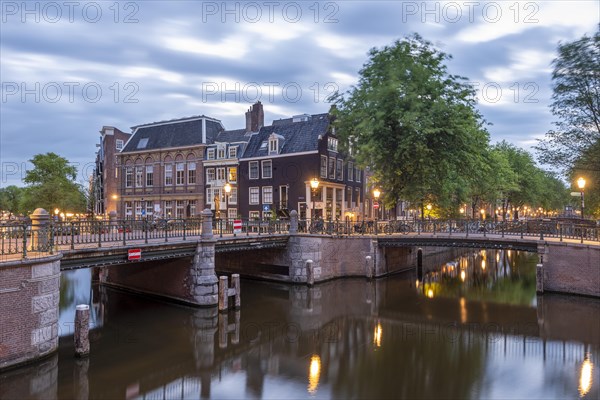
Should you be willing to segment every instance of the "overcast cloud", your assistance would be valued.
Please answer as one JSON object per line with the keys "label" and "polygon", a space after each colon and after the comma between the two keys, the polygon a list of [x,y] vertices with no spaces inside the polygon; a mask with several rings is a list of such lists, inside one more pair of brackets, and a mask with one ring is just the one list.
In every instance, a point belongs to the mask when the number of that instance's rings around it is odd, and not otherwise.
{"label": "overcast cloud", "polygon": [[492,141],[507,140],[528,149],[552,127],[553,118],[549,111],[551,63],[559,41],[570,41],[594,32],[600,19],[599,1],[440,1],[436,2],[364,1],[273,1],[241,2],[151,1],[39,2],[1,1],[2,17],[0,28],[0,77],[2,83],[0,109],[0,155],[2,167],[2,185],[19,184],[27,162],[34,154],[53,151],[80,165],[81,178],[91,170],[101,127],[109,124],[129,133],[131,125],[201,114],[220,119],[227,129],[244,128],[244,112],[256,99],[264,103],[266,123],[296,114],[325,112],[330,108],[325,98],[335,90],[346,91],[354,82],[370,48],[383,46],[416,31],[454,57],[449,66],[451,72],[468,77],[479,89],[479,109],[488,122]]}

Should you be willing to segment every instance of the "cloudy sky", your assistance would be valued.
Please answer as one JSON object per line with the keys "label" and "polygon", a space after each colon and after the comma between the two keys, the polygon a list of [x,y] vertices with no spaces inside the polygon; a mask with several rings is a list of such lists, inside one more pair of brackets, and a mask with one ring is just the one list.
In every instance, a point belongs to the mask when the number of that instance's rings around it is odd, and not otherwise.
{"label": "cloudy sky", "polygon": [[454,57],[449,64],[450,72],[468,77],[478,88],[479,110],[492,125],[488,128],[493,142],[505,139],[528,149],[553,125],[548,106],[551,95],[550,67],[558,42],[570,41],[594,32],[600,19],[599,1],[491,1],[413,1],[258,1],[254,2],[152,1],[39,2],[1,1],[0,62],[1,83],[0,126],[1,187],[19,183],[33,154],[54,151],[77,164],[82,177],[90,172],[102,125],[113,125],[127,132],[136,124],[202,114],[220,119],[227,129],[243,128],[245,110],[258,99],[264,103],[266,123],[296,114],[326,112],[330,106],[325,99],[335,90],[346,90],[355,83],[369,48],[383,46],[416,31]]}

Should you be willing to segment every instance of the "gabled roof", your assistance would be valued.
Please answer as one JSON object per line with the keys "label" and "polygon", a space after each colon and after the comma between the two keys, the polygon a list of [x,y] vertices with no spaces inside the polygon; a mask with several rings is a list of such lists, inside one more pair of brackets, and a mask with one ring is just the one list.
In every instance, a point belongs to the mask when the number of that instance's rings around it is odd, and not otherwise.
{"label": "gabled roof", "polygon": [[203,143],[203,120],[206,120],[206,143],[212,143],[221,131],[223,131],[223,127],[220,121],[209,117],[203,116],[204,115],[139,125],[132,127],[134,131],[132,136],[129,140],[121,152],[134,152],[146,150],[160,149],[198,145]]}
{"label": "gabled roof", "polygon": [[217,142],[225,142],[229,143],[236,142],[247,142],[251,136],[246,134],[246,129],[238,129],[236,130],[229,130],[220,132],[215,140]]}
{"label": "gabled roof", "polygon": [[270,135],[274,133],[284,138],[283,145],[280,149],[279,154],[290,154],[309,151],[314,151],[318,150],[318,142],[319,136],[324,137],[327,133],[330,125],[329,114],[325,113],[312,115],[308,121],[294,122],[290,119],[280,120],[270,126],[262,127],[259,132],[251,137],[246,147],[243,158],[250,158],[268,156],[268,146],[261,146],[263,142],[268,141]]}

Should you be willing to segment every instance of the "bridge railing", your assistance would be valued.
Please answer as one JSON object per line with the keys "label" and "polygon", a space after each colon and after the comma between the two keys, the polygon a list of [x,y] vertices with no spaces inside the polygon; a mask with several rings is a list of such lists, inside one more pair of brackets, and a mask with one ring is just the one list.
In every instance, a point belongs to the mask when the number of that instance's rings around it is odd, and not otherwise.
{"label": "bridge railing", "polygon": [[0,261],[9,261],[22,258],[37,258],[46,256],[53,253],[52,238],[52,234],[48,228],[44,228],[33,230],[30,222],[24,222],[22,223],[0,224]]}
{"label": "bridge railing", "polygon": [[574,239],[600,242],[600,228],[592,223],[586,224],[549,220],[505,221],[500,222],[462,219],[454,220],[393,220],[389,221],[379,220],[363,220],[359,221],[341,220],[307,219],[299,221],[298,231],[302,233],[332,235],[380,235],[405,234],[439,234],[468,236],[473,234],[488,235],[530,237],[534,236],[543,240],[547,236],[561,239]]}

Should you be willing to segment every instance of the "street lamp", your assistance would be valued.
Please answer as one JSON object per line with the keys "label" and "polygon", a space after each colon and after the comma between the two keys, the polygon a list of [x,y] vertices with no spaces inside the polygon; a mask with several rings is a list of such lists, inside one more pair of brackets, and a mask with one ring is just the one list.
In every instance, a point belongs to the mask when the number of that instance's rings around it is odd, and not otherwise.
{"label": "street lamp", "polygon": [[225,199],[226,201],[226,209],[228,206],[229,195],[232,189],[231,185],[228,183],[227,182],[224,186],[224,188],[226,195]]}
{"label": "street lamp", "polygon": [[377,205],[376,214],[375,212],[376,221],[378,220],[379,206],[378,201],[381,194],[381,192],[379,189],[375,188],[373,191],[373,195],[375,199],[375,201]]}
{"label": "street lamp", "polygon": [[314,178],[310,181],[311,190],[312,194],[311,200],[312,206],[311,219],[315,220],[315,200],[314,198],[316,194],[316,192],[320,183],[318,179]]}
{"label": "street lamp", "polygon": [[480,211],[481,215],[481,219],[484,220],[485,218],[485,209],[482,208]]}
{"label": "street lamp", "polygon": [[577,181],[577,184],[580,190],[581,196],[581,217],[583,220],[584,216],[584,190],[586,182],[586,181],[583,177],[579,177]]}

